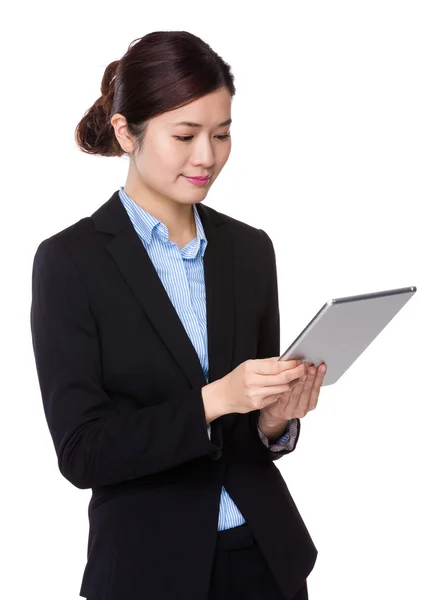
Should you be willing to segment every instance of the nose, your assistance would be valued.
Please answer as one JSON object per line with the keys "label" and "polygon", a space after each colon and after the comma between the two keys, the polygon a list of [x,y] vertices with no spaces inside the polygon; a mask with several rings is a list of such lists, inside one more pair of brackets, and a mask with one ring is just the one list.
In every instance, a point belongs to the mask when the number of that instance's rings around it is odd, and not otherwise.
{"label": "nose", "polygon": [[207,140],[207,141],[202,138],[200,138],[195,146],[195,150],[193,156],[193,165],[199,165],[204,166],[205,170],[212,170],[215,163],[215,154],[212,147],[211,143]]}

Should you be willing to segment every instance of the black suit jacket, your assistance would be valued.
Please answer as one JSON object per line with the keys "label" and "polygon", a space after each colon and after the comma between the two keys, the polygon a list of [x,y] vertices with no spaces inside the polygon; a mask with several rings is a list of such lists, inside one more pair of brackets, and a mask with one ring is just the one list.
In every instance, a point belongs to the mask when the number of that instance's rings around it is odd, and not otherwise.
{"label": "black suit jacket", "polygon": [[[45,413],[62,475],[79,489],[93,489],[88,512],[90,527],[87,558],[80,594],[92,600],[173,600],[180,598],[203,600],[207,598],[217,535],[221,486],[225,487],[247,521],[279,585],[288,598],[295,595],[314,566],[317,551],[275,461],[282,455],[271,452],[261,441],[257,430],[258,411],[227,414],[211,422],[212,438],[208,437],[201,391],[206,382],[199,358],[116,192],[94,213],[40,243],[33,261],[31,319],[32,340]],[[274,357],[280,354],[277,276],[273,244],[266,233],[199,203],[197,207],[208,241],[204,262],[206,289],[209,371],[209,382],[222,378],[246,359]]]}

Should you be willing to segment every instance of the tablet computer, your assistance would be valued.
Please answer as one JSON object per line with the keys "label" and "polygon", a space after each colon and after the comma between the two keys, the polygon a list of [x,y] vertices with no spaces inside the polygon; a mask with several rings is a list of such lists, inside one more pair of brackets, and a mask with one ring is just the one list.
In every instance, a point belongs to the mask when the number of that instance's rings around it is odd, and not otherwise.
{"label": "tablet computer", "polygon": [[326,303],[284,353],[278,359],[285,360],[295,359],[313,364],[317,367],[322,362],[327,365],[327,369],[322,386],[334,384],[340,378],[409,300],[418,289],[414,286],[333,299]]}

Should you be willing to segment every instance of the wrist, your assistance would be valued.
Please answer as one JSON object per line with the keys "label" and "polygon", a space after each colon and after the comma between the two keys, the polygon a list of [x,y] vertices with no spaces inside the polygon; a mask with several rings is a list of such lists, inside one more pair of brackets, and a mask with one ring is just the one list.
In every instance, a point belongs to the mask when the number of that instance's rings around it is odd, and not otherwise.
{"label": "wrist", "polygon": [[289,420],[285,419],[281,419],[268,421],[261,413],[258,420],[258,426],[261,431],[267,437],[269,441],[279,439],[285,432],[289,422]]}
{"label": "wrist", "polygon": [[201,392],[207,424],[225,414],[225,409],[221,387],[219,384],[221,380],[217,380],[202,387]]}

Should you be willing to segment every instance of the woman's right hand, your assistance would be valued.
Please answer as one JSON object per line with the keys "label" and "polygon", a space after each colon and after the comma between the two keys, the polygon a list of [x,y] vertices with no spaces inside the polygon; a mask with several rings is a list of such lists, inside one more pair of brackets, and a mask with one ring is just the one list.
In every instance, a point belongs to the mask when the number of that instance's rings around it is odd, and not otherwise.
{"label": "woman's right hand", "polygon": [[237,366],[234,370],[215,382],[217,386],[217,392],[222,400],[223,414],[236,413],[247,413],[254,410],[261,409],[277,400],[282,393],[290,391],[300,377],[307,373],[307,366],[299,360],[280,361],[278,356],[264,359],[249,359]]}

